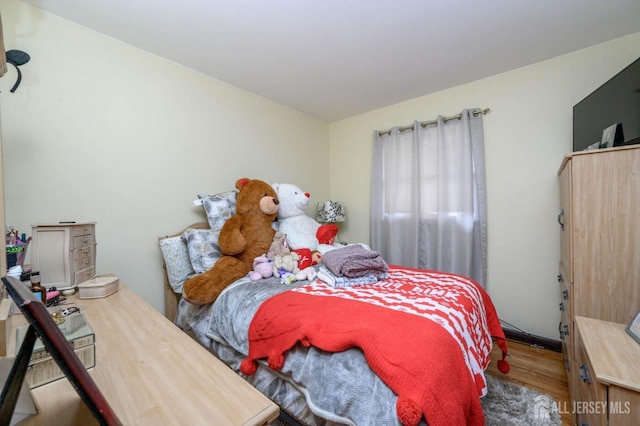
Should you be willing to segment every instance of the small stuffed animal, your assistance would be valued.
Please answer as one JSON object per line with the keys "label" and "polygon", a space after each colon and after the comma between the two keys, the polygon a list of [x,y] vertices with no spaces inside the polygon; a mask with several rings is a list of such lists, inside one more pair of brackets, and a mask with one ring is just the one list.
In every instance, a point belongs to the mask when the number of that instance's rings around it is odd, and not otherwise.
{"label": "small stuffed animal", "polygon": [[[279,231],[285,234],[290,249],[295,250],[303,248],[307,248],[313,251],[317,250],[325,252],[332,248],[333,241],[337,232],[337,226],[335,225],[321,225],[312,218],[306,215],[305,211],[309,204],[310,194],[303,191],[295,185],[285,183],[281,184],[273,182],[272,186],[276,192],[280,203],[277,218]],[[322,226],[325,231],[330,229],[329,233],[325,232],[317,233]],[[318,234],[322,236],[327,241],[318,241]],[[333,233],[333,236],[327,235]]]}
{"label": "small stuffed animal", "polygon": [[292,252],[289,248],[285,234],[279,231],[274,234],[274,239],[270,247],[266,257],[272,262],[272,276],[283,278],[282,282],[290,283],[295,281],[295,274],[300,273],[299,265],[300,257],[297,252]]}
{"label": "small stuffed animal", "polygon": [[285,234],[279,231],[276,231],[273,241],[267,253],[268,258],[273,261],[276,255],[285,255],[290,253],[290,251]]}
{"label": "small stuffed animal", "polygon": [[297,281],[304,280],[308,280],[310,281],[315,279],[317,275],[316,269],[310,266],[304,269],[303,269],[295,275],[295,277]]}
{"label": "small stuffed animal", "polygon": [[254,258],[253,266],[253,270],[249,273],[249,277],[252,281],[256,281],[263,278],[268,278],[273,276],[273,270],[272,261],[264,255]]}
{"label": "small stuffed animal", "polygon": [[299,255],[300,258],[298,262],[298,267],[302,270],[307,268],[307,267],[315,265],[320,263],[322,256],[319,251],[312,251],[307,248],[292,250]]}
{"label": "small stuffed animal", "polygon": [[203,305],[212,303],[225,288],[236,280],[245,276],[253,269],[253,262],[255,258],[267,252],[273,240],[275,231],[271,226],[277,215],[279,204],[277,194],[273,188],[264,181],[246,178],[236,180],[235,186],[238,191],[235,215],[225,222],[220,232],[218,243],[223,255],[210,270],[195,276],[186,281],[183,287],[183,297],[192,304]]}
{"label": "small stuffed animal", "polygon": [[276,255],[273,260],[273,275],[276,277],[282,277],[286,274],[292,274],[294,275],[301,271],[298,267],[299,257],[296,252],[292,252],[284,255]]}

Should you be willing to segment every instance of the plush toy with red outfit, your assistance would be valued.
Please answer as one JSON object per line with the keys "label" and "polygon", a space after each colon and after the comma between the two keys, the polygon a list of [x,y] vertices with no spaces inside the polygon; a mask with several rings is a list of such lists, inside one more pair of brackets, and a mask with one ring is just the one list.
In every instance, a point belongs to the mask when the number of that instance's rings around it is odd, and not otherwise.
{"label": "plush toy with red outfit", "polygon": [[210,270],[195,276],[186,281],[183,288],[183,297],[191,303],[201,305],[212,303],[225,288],[236,280],[245,276],[254,269],[253,261],[268,251],[273,240],[275,231],[271,225],[278,213],[279,203],[277,194],[269,184],[260,180],[244,178],[237,180],[235,186],[238,191],[235,215],[226,221],[221,230],[218,241],[222,256]]}

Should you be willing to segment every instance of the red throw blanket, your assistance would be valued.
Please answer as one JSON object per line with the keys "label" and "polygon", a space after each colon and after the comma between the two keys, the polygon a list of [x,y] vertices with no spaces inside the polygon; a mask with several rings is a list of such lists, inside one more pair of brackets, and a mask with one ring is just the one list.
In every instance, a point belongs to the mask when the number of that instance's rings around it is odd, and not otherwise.
{"label": "red throw blanket", "polygon": [[493,336],[503,353],[503,359],[497,362],[501,371],[508,372],[506,341],[494,307],[487,293],[474,281],[458,275],[400,267],[390,265],[389,278],[372,285],[341,288],[330,287],[318,280],[311,283],[271,297],[260,306],[249,327],[249,354],[240,367],[244,375],[254,374],[257,366],[254,360],[267,357],[270,368],[280,370],[284,363],[284,353],[299,341],[305,346],[311,345],[329,352],[338,352],[359,346],[373,371],[397,394],[396,413],[404,425],[417,425],[423,415],[430,426],[459,424],[484,425],[484,416],[479,397],[486,394],[484,371],[489,363]]}

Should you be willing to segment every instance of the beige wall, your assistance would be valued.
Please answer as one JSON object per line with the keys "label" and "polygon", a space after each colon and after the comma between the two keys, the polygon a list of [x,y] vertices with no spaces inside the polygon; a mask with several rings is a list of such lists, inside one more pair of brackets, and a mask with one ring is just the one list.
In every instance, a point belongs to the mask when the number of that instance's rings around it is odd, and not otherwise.
{"label": "beige wall", "polygon": [[439,115],[454,115],[467,107],[491,108],[491,112],[485,116],[485,149],[487,172],[489,237],[488,290],[502,319],[530,333],[558,340],[559,292],[557,280],[559,257],[559,229],[556,219],[559,210],[557,173],[563,154],[572,150],[572,106],[624,67],[640,56],[640,33],[509,72],[330,124],[331,198],[344,201],[349,218],[342,228],[342,236],[348,241],[368,241],[372,134],[374,129],[383,130],[398,125],[410,124],[415,120],[430,120]]}
{"label": "beige wall", "polygon": [[159,310],[164,311],[161,259],[156,237],[179,231],[182,227],[205,218],[201,208],[195,208],[191,203],[198,193],[215,193],[233,188],[235,179],[246,176],[264,180],[295,183],[311,193],[314,202],[328,198],[328,124],[129,46],[14,0],[2,0],[0,4],[4,26],[6,49],[22,49],[31,55],[31,62],[21,67],[23,78],[20,88],[12,95],[9,90],[15,81],[16,73],[12,66],[0,82],[2,132],[7,222],[29,235],[32,223],[97,220],[97,273],[114,273]]}

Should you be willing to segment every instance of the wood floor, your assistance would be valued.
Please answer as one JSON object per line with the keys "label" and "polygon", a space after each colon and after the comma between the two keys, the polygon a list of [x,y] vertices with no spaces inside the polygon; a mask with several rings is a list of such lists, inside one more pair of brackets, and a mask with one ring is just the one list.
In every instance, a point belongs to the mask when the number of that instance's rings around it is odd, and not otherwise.
{"label": "wood floor", "polygon": [[[559,404],[570,404],[570,400],[565,369],[562,354],[551,350],[536,348],[530,345],[512,341],[508,341],[510,356],[507,360],[511,367],[510,372],[506,375],[501,373],[497,370],[496,363],[501,357],[501,352],[495,343],[491,357],[492,361],[487,371],[494,378],[523,385],[549,395]],[[571,415],[564,413],[562,416],[563,426],[568,426],[572,425]]]}

